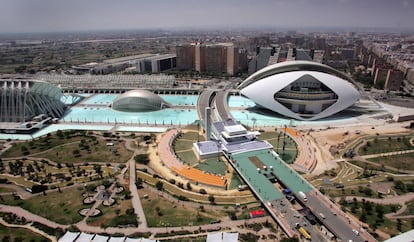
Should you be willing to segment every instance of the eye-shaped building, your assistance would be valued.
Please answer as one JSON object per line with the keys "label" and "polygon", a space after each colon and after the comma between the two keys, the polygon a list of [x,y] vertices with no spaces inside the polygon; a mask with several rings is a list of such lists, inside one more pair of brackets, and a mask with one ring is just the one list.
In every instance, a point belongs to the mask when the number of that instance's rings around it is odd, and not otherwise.
{"label": "eye-shaped building", "polygon": [[258,71],[249,77],[239,85],[241,94],[252,100],[259,106],[266,108],[283,115],[289,117],[299,120],[315,120],[328,117],[349,107],[359,100],[360,94],[348,76],[328,66],[314,62],[308,61],[289,61],[268,66]]}

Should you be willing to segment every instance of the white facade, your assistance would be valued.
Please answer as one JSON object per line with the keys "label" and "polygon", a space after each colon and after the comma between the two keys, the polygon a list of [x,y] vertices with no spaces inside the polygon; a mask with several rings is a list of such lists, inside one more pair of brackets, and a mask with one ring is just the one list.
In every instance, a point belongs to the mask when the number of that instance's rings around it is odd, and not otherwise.
{"label": "white facade", "polygon": [[[240,85],[243,89],[240,92],[260,106],[281,114],[285,116],[300,120],[315,120],[328,117],[349,107],[359,100],[360,94],[353,84],[342,78],[337,76],[337,70],[329,72],[331,68],[317,63],[300,61],[272,65],[257,72]],[[306,70],[301,70],[303,62]]]}

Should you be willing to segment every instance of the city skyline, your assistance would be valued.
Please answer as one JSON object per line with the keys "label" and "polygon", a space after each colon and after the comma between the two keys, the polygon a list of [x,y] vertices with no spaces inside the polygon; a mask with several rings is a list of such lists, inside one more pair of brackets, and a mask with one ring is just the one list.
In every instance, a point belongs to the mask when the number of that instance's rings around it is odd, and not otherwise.
{"label": "city skyline", "polygon": [[222,28],[226,29],[237,28],[291,28],[302,29],[319,27],[320,28],[346,28],[350,30],[354,30],[370,28],[375,29],[383,28],[401,30],[413,30],[414,15],[412,13],[414,9],[414,1],[410,0],[389,1],[385,0],[376,1],[372,0],[357,1],[353,0],[320,0],[268,1],[230,0],[222,2],[215,0],[207,2],[186,0],[174,1],[159,0],[146,2],[127,0],[121,2],[92,0],[86,2],[77,0],[71,1],[61,1],[43,0],[39,1],[21,0],[3,0],[0,12],[0,33],[50,32],[100,30],[159,29],[173,29]]}

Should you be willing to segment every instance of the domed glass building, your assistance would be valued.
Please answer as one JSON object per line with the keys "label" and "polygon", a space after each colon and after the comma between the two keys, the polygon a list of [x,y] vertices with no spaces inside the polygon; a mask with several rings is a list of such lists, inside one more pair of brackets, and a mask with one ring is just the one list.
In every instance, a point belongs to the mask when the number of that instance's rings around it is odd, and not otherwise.
{"label": "domed glass building", "polygon": [[170,105],[159,96],[149,91],[140,89],[141,90],[133,90],[126,92],[119,96],[113,101],[112,106],[113,109],[118,111],[133,112],[138,112],[153,111],[160,110],[164,108],[168,108]]}
{"label": "domed glass building", "polygon": [[360,96],[359,92],[353,84],[353,80],[344,74],[328,66],[314,62],[308,61],[289,61],[268,66],[258,71],[249,77],[239,85],[240,93],[255,102],[257,106],[265,108],[294,119],[301,120],[315,120],[328,117],[349,107],[359,100]]}
{"label": "domed glass building", "polygon": [[54,85],[43,81],[23,79],[0,79],[0,122],[25,122],[30,120],[34,117],[42,114],[52,118],[59,118],[63,116],[66,107],[61,101],[62,94],[61,89]]}

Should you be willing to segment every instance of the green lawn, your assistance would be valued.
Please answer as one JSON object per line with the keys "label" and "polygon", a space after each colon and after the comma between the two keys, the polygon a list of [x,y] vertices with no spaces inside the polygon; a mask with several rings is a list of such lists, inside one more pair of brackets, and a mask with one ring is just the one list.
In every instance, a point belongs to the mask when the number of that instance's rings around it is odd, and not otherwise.
{"label": "green lawn", "polygon": [[403,172],[406,170],[414,170],[414,153],[408,153],[406,154],[402,154],[389,156],[385,156],[368,159],[370,161],[377,163],[381,166],[382,165],[393,167],[402,171]]}
{"label": "green lawn", "polygon": [[237,189],[239,185],[243,185],[244,183],[236,172],[233,172],[230,183],[229,189]]}
{"label": "green lawn", "polygon": [[29,181],[26,180],[22,177],[13,177],[7,176],[3,174],[0,174],[0,178],[5,178],[9,180],[9,181],[21,186],[28,187],[30,187],[34,185],[36,183]]}
{"label": "green lawn", "polygon": [[192,131],[184,133],[183,133],[179,139],[183,139],[190,140],[194,142],[198,139],[201,141],[205,140],[204,139],[204,136],[200,135],[199,136],[197,132],[193,132]]}
{"label": "green lawn", "polygon": [[0,240],[3,241],[9,241],[38,242],[44,242],[49,241],[48,239],[42,236],[27,229],[21,228],[12,228],[6,227],[0,224]]}
{"label": "green lawn", "polygon": [[[202,195],[197,191],[193,192],[189,192],[183,189],[180,189],[175,183],[175,185],[168,182],[164,182],[164,189],[168,191],[170,194],[174,194],[176,196],[182,196],[186,197],[191,200],[202,201],[209,204],[208,195]],[[256,201],[256,198],[252,195],[240,197],[236,196],[225,196],[215,197],[216,204],[234,204],[238,203],[243,204],[254,202]],[[154,185],[159,180],[148,174],[138,171],[137,176],[148,183]],[[143,190],[139,190],[141,196],[146,193],[140,192]]]}
{"label": "green lawn", "polygon": [[[355,165],[364,169],[373,170],[380,170],[383,168],[379,165],[377,166],[372,164],[371,164],[357,160],[349,160],[347,161],[354,165]],[[385,167],[384,170],[385,171],[393,172],[394,174],[394,171],[389,170],[385,170]]]}
{"label": "green lawn", "polygon": [[186,163],[190,165],[190,166],[194,165],[198,163],[198,160],[196,156],[192,150],[188,150],[190,151],[176,152],[176,154],[177,156]]}
{"label": "green lawn", "polygon": [[[6,151],[1,157],[15,157],[31,155],[35,157],[46,158],[58,163],[94,162],[126,162],[131,157],[132,152],[126,149],[123,142],[110,141],[116,145],[112,147],[105,146],[107,142],[104,138],[87,135],[82,131],[63,131],[61,138],[55,133],[38,138],[32,141],[20,142],[14,143],[12,148]],[[89,149],[80,146],[81,140]],[[73,153],[76,150],[80,151],[78,156]],[[116,149],[116,153],[112,151]]]}
{"label": "green lawn", "polygon": [[[288,136],[283,137],[283,133],[279,136],[279,132],[263,132],[259,138],[262,140],[266,140],[268,142],[272,145],[273,145],[275,151],[279,153],[282,159],[289,164],[293,163],[296,159],[298,151],[297,148],[295,141]],[[285,150],[283,153],[283,143],[285,140]]]}
{"label": "green lawn", "polygon": [[[190,207],[186,207],[182,206],[179,202],[172,202],[151,192],[143,189],[139,191],[142,197],[141,193],[149,194],[149,199],[142,199],[142,203],[147,221],[149,227],[162,227],[166,226],[169,227],[178,226],[195,225],[208,224],[212,221],[217,219],[217,212],[211,211],[201,212],[194,208]],[[160,213],[157,212],[157,208],[159,209]]]}
{"label": "green lawn", "polygon": [[223,160],[217,161],[217,158],[211,158],[199,163],[195,168],[197,168],[197,169],[211,173],[223,175],[227,174],[226,173],[227,168],[226,164],[222,161]]}
{"label": "green lawn", "polygon": [[409,142],[409,140],[413,137],[411,136],[404,136],[400,137],[379,137],[372,139],[367,140],[366,144],[365,144],[358,150],[358,154],[363,155],[375,154],[391,152],[398,151],[414,149],[414,148]]}
{"label": "green lawn", "polygon": [[45,196],[40,194],[31,198],[27,200],[15,200],[10,196],[3,196],[4,201],[0,202],[11,205],[19,206],[33,213],[59,223],[64,224],[72,224],[80,221],[83,217],[79,215],[78,211],[89,206],[83,205],[82,200],[82,196],[83,188],[79,187],[70,187],[72,188],[62,189],[60,194],[58,191],[47,191]]}
{"label": "green lawn", "polygon": [[[78,134],[74,131],[73,135],[68,135],[67,138],[59,138],[56,134],[52,134],[38,138],[32,141],[18,142],[14,143],[12,147],[2,154],[2,157],[10,157],[23,156],[22,147],[26,147],[29,153],[32,154],[44,151],[52,148],[58,146],[65,144],[74,142],[78,142],[82,139],[88,139],[84,135]],[[65,131],[68,132],[70,131]]]}
{"label": "green lawn", "polygon": [[[37,157],[46,158],[59,163],[101,162],[115,162],[124,163],[131,157],[132,153],[125,148],[123,143],[114,143],[117,144],[113,147],[117,150],[116,154],[111,151],[112,147],[108,147],[105,140],[101,139],[97,143],[89,145],[91,147],[90,151],[80,149],[79,143],[70,143],[59,147],[55,149],[51,149],[46,152],[39,154],[33,156]],[[79,150],[79,156],[74,155],[73,152],[75,150]]]}
{"label": "green lawn", "polygon": [[185,140],[179,139],[180,140],[176,140],[173,148],[174,148],[175,151],[178,152],[186,150],[192,149],[194,141]]}
{"label": "green lawn", "polygon": [[414,201],[409,201],[411,202],[407,203],[407,209],[400,215],[414,215]]}
{"label": "green lawn", "polygon": [[0,187],[0,193],[6,193],[16,191],[14,189],[5,187]]}
{"label": "green lawn", "polygon": [[116,204],[109,207],[102,205],[98,209],[103,213],[99,216],[95,217],[89,217],[87,221],[88,224],[93,226],[108,227],[116,227],[120,225],[125,225],[126,220],[125,217],[129,217],[127,218],[132,220],[132,224],[136,223],[136,214],[126,214],[127,209],[132,209],[131,199],[125,200],[121,200],[118,195],[116,199]]}
{"label": "green lawn", "polygon": [[381,210],[385,214],[398,210],[401,206],[397,204],[387,205],[383,205],[371,203],[371,205],[369,206],[361,202],[356,202],[358,203],[353,203],[345,205],[347,210],[355,215],[363,222],[369,224],[371,228],[376,227],[388,233],[395,234],[397,233],[396,226],[396,222],[388,219],[384,216],[380,219],[378,211]]}

